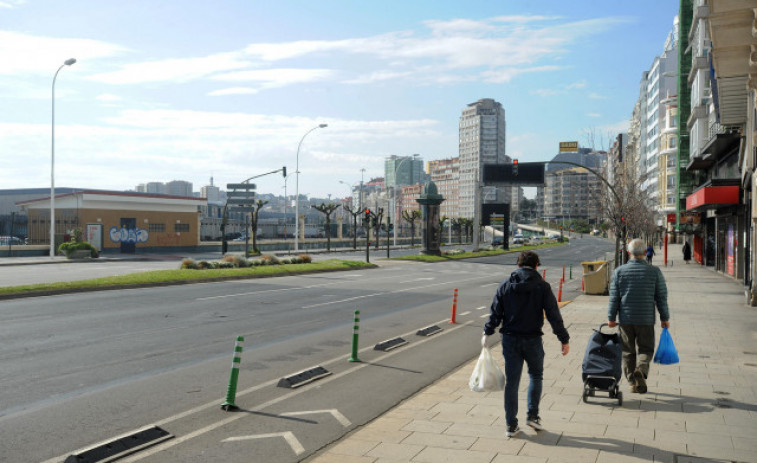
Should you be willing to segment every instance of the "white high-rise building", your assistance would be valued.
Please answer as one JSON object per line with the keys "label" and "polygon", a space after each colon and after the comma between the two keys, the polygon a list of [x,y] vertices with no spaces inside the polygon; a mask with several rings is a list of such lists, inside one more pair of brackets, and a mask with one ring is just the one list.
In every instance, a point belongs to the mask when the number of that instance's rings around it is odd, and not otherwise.
{"label": "white high-rise building", "polygon": [[[660,156],[668,148],[662,145],[667,141],[665,135],[669,128],[669,99],[677,94],[678,52],[678,20],[676,16],[673,27],[665,41],[663,54],[655,58],[650,69],[643,74],[640,93],[641,113],[641,142],[639,148],[639,172],[642,182],[642,188],[648,192],[651,206],[658,214],[658,225],[663,225],[664,215],[672,210],[667,204],[667,198],[670,193],[667,182],[675,186],[675,177],[670,178],[666,175],[667,167],[667,155]],[[666,184],[660,184],[660,178],[665,178]]]}
{"label": "white high-rise building", "polygon": [[[506,155],[506,132],[505,111],[501,104],[492,99],[486,98],[470,104],[463,110],[459,125],[459,212],[461,217],[474,218],[476,187],[480,182],[482,173],[482,164],[503,164],[512,161]],[[512,198],[509,187],[499,188],[487,188],[482,191],[482,202],[491,203],[509,203]]]}

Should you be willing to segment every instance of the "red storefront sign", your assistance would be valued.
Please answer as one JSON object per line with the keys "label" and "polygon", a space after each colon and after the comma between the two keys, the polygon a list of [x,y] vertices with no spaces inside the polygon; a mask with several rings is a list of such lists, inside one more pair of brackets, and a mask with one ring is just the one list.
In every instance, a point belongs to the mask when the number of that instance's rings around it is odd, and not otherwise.
{"label": "red storefront sign", "polygon": [[739,204],[739,186],[711,186],[702,188],[688,196],[686,199],[686,209],[689,210],[701,207],[706,205],[727,204]]}
{"label": "red storefront sign", "polygon": [[676,214],[674,213],[669,213],[671,214],[667,214],[667,223],[675,223],[676,221]]}

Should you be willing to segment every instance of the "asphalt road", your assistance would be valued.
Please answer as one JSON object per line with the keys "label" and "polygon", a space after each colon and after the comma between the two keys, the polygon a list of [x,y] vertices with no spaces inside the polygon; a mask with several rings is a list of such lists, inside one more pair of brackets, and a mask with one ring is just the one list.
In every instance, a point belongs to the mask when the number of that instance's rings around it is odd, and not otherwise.
{"label": "asphalt road", "polygon": [[[481,330],[495,286],[514,269],[514,254],[480,260],[431,264],[389,262],[378,269],[339,273],[91,293],[0,301],[0,437],[3,459],[16,462],[60,461],[83,448],[156,423],[176,437],[121,460],[153,462],[240,461],[299,461],[350,430],[365,423],[478,354]],[[549,282],[560,278],[562,265],[573,263],[575,280],[568,279],[562,299],[580,289],[578,262],[599,257],[611,247],[606,241],[586,238],[540,252]],[[225,394],[235,336],[246,337],[236,404],[244,410],[234,414],[218,408]],[[279,379],[318,365],[325,367],[331,375],[298,389],[275,387]],[[354,310],[361,310],[359,363],[349,362]],[[387,353],[371,350],[375,343],[401,335],[409,344]],[[454,288],[459,288],[458,324],[448,324]],[[428,338],[415,335],[417,329],[436,324],[444,331]]]}

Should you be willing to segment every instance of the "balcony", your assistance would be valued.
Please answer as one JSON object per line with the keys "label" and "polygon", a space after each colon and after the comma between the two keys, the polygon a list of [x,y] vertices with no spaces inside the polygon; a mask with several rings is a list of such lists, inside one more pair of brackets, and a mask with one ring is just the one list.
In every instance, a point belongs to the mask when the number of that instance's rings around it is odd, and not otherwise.
{"label": "balcony", "polygon": [[687,121],[687,127],[690,131],[697,119],[702,119],[707,118],[708,114],[707,113],[707,107],[701,104],[692,108],[691,113]]}

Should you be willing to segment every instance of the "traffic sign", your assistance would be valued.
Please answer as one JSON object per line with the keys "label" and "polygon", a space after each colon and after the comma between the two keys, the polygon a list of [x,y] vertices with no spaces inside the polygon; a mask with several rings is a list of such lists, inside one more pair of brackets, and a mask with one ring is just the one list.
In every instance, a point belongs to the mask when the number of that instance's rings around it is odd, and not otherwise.
{"label": "traffic sign", "polygon": [[227,189],[232,190],[248,190],[252,189],[252,190],[256,189],[256,184],[252,183],[231,183],[226,185]]}
{"label": "traffic sign", "polygon": [[233,198],[228,198],[227,200],[227,204],[232,205],[232,204],[237,205],[250,205],[254,204],[254,197],[236,198],[237,197]]}

